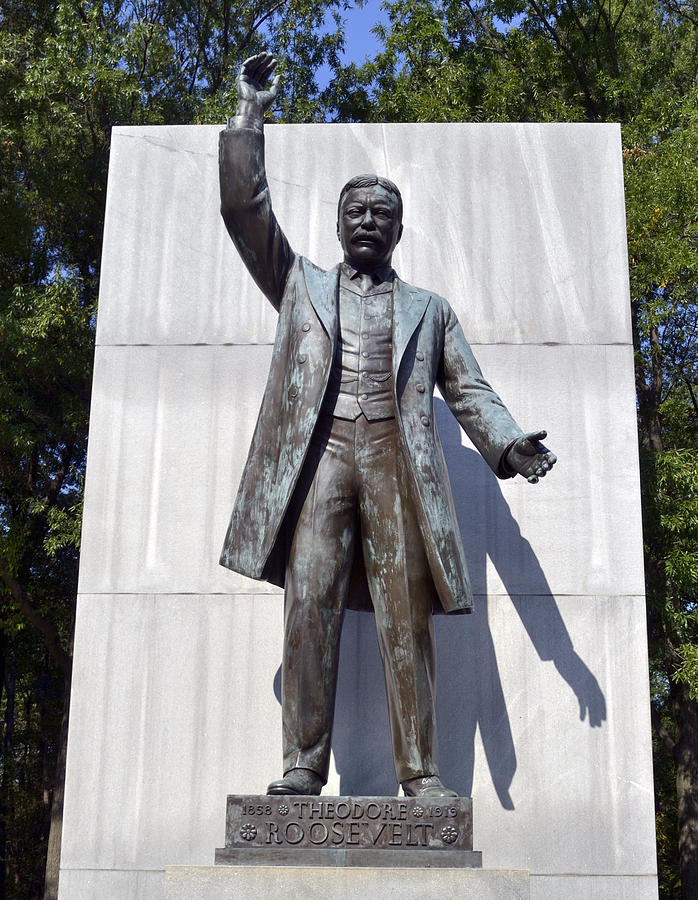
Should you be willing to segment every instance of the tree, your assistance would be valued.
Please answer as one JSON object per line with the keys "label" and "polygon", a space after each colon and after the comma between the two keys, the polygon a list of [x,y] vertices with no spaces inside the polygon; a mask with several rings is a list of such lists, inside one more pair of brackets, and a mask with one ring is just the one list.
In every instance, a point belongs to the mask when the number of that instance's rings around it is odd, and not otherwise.
{"label": "tree", "polygon": [[[311,120],[323,114],[314,74],[322,64],[336,65],[343,38],[338,16],[339,0],[183,0],[0,0],[0,347],[0,709],[3,717],[0,764],[0,897],[56,897],[62,808],[62,782],[69,701],[72,641],[94,331],[111,126],[118,124],[159,124],[222,121],[234,110],[235,76],[243,57],[268,47],[281,57],[287,86],[275,114],[278,119]],[[49,841],[49,854],[44,887],[43,846]]]}
{"label": "tree", "polygon": [[680,882],[683,897],[698,897],[698,555],[695,547],[698,536],[698,347],[696,331],[698,324],[698,10],[694,0],[394,0],[384,5],[389,22],[377,28],[385,49],[372,63],[342,67],[323,97],[337,119],[385,121],[620,121],[623,136],[638,422],[642,461],[642,485],[656,768],[660,874],[663,894],[675,897]]}
{"label": "tree", "polygon": [[[633,324],[636,353],[636,374],[641,452],[646,582],[652,680],[652,710],[655,735],[655,768],[657,784],[658,852],[666,896],[679,896],[671,887],[677,880],[671,868],[678,863],[683,898],[695,896],[698,891],[698,593],[698,447],[696,385],[698,380],[696,283],[698,279],[695,239],[698,204],[698,170],[686,162],[697,159],[698,149],[694,105],[693,121],[680,124],[646,153],[634,146],[626,151],[627,193]],[[674,797],[666,793],[667,769],[673,774]],[[672,832],[677,843],[667,841],[667,830]]]}

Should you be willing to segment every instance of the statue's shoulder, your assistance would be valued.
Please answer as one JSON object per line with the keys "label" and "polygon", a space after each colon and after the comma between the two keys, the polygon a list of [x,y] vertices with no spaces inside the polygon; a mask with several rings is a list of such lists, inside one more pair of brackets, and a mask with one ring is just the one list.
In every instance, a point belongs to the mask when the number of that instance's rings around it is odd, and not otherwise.
{"label": "statue's shoulder", "polygon": [[446,309],[450,308],[448,301],[444,298],[434,291],[416,286],[404,281],[398,275],[397,279],[400,291],[419,296],[420,299],[429,300],[437,305]]}
{"label": "statue's shoulder", "polygon": [[303,271],[319,275],[326,274],[327,272],[333,270],[326,270],[321,267],[305,256],[299,255],[297,258],[298,267]]}
{"label": "statue's shoulder", "polygon": [[305,257],[296,254],[286,280],[284,291],[284,296],[309,297],[315,307],[332,308],[337,286],[338,274],[338,266],[326,271]]}
{"label": "statue's shoulder", "polygon": [[338,278],[339,264],[327,270],[322,268],[306,257],[302,256],[297,256],[295,263],[296,270],[301,277],[305,278],[306,282],[315,285],[327,285],[331,284],[334,288],[334,281]]}

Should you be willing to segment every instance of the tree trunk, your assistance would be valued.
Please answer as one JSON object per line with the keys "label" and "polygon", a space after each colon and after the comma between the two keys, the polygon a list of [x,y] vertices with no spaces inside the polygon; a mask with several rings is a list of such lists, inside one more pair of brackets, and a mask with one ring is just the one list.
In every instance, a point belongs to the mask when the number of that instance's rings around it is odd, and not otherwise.
{"label": "tree trunk", "polygon": [[[6,873],[7,823],[8,809],[5,776],[8,767],[7,754],[7,748],[3,742],[1,759],[3,774],[0,784],[0,900],[5,900],[6,892]],[[3,692],[7,690],[9,674],[8,669],[7,640],[4,634],[0,639],[0,647],[2,651],[2,667],[0,674],[2,681],[0,685],[0,700]],[[6,703],[10,704],[11,700],[8,694]]]}
{"label": "tree trunk", "polygon": [[676,719],[680,726],[679,739],[674,750],[678,806],[679,855],[681,875],[681,892],[682,900],[695,900],[698,896],[698,703],[690,698],[688,685],[682,683],[673,688]]}
{"label": "tree trunk", "polygon": [[60,732],[59,743],[51,807],[51,815],[47,851],[44,885],[43,900],[57,900],[58,894],[59,874],[61,851],[66,761],[70,697],[70,677],[65,679],[65,693],[63,713]]}
{"label": "tree trunk", "polygon": [[4,900],[7,892],[7,886],[11,881],[10,869],[14,861],[8,856],[7,833],[7,823],[11,814],[10,785],[11,779],[14,773],[14,734],[15,718],[16,664],[13,654],[7,661],[4,686],[6,698],[4,720],[5,731],[2,743],[3,770],[0,782],[0,815],[3,821],[3,833],[2,881],[0,887],[0,897]]}

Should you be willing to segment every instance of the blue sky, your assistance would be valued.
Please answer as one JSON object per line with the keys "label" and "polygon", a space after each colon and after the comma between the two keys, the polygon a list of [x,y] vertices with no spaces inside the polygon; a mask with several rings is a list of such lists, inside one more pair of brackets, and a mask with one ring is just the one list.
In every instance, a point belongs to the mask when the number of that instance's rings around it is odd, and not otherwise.
{"label": "blue sky", "polygon": [[371,32],[371,28],[381,19],[385,20],[385,14],[381,12],[381,0],[368,0],[362,8],[353,8],[348,10],[343,14],[346,24],[346,45],[344,59],[346,63],[353,62],[359,64],[363,63],[367,57],[372,58],[381,48],[379,41]]}
{"label": "blue sky", "polygon": [[[373,58],[382,48],[380,43],[371,30],[378,21],[387,19],[381,8],[382,0],[368,0],[362,8],[353,7],[343,12],[342,17],[345,22],[345,50],[341,58],[345,64],[354,63],[360,65],[365,62],[367,58]],[[317,80],[320,88],[326,87],[331,76],[331,72],[328,66],[324,66],[317,72]],[[334,28],[334,22],[330,27]]]}

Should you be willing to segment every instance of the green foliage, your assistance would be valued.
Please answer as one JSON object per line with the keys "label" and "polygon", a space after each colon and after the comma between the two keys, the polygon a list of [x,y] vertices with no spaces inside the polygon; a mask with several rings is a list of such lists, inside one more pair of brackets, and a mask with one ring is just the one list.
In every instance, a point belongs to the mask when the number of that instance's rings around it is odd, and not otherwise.
{"label": "green foliage", "polygon": [[3,845],[3,864],[5,871],[5,897],[40,898],[49,825],[50,804],[64,695],[64,683],[62,677],[48,661],[45,649],[37,640],[33,629],[24,627],[0,642],[0,660],[3,666],[5,680],[2,710],[2,767],[0,782],[2,802],[0,832]]}
{"label": "green foliage", "polygon": [[[677,651],[681,659],[681,663],[676,668],[673,675],[676,681],[681,681],[687,683],[690,687],[690,695],[692,700],[698,700],[698,691],[695,686],[698,682],[698,647],[693,643],[685,643],[678,646]],[[695,626],[691,629],[695,634]],[[694,626],[696,622],[691,622]]]}
{"label": "green foliage", "polygon": [[675,9],[654,0],[595,2],[525,2],[521,0],[465,0],[395,0],[384,5],[389,21],[375,30],[386,48],[377,58],[360,69],[350,67],[340,73],[335,92],[338,110],[349,83],[365,90],[372,102],[371,117],[377,120],[402,121],[632,121],[647,136],[654,134],[662,116],[671,119],[673,112],[694,83],[696,42],[695,27],[678,4]]}
{"label": "green foliage", "polygon": [[[654,728],[653,736],[653,760],[656,814],[656,835],[658,864],[661,875],[661,895],[664,900],[673,900],[681,897],[681,883],[678,847],[678,824],[676,810],[676,778],[673,753]],[[663,728],[672,728],[672,717],[671,710],[666,701],[668,695],[667,686],[654,670],[651,674],[651,694],[657,720]]]}
{"label": "green foliage", "polygon": [[650,620],[655,629],[661,629],[664,638],[653,647],[661,657],[671,652],[673,665],[663,673],[673,681],[687,683],[691,699],[698,700],[698,555],[695,550],[698,545],[698,449],[687,448],[658,452],[642,451],[645,532],[652,544],[645,548],[648,562],[647,581]]}

